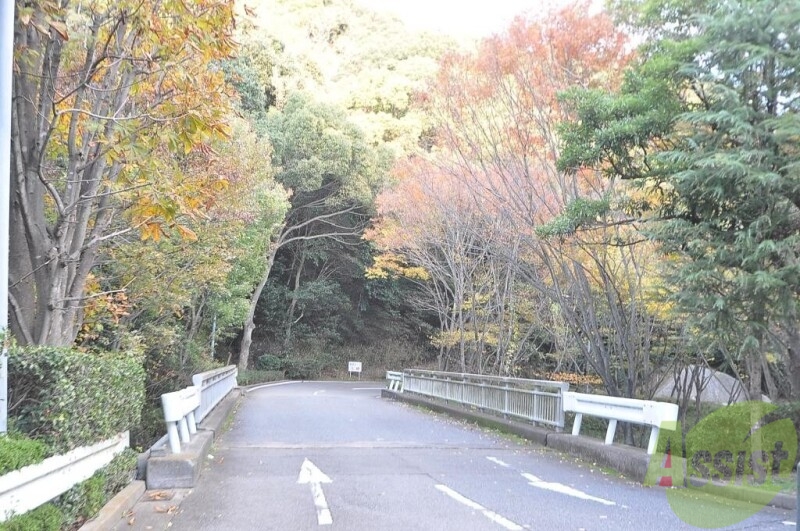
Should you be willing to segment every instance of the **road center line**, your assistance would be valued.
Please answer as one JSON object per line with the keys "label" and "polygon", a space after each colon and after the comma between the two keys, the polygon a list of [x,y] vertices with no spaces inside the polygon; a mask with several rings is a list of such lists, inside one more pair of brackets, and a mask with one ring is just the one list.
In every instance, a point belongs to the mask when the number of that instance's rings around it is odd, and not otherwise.
{"label": "road center line", "polygon": [[563,484],[544,481],[534,475],[526,473],[520,474],[527,479],[530,485],[534,487],[552,491],[567,495],[586,500],[593,501],[610,506],[616,505],[616,503],[612,501],[592,496],[588,494]]}
{"label": "road center line", "polygon": [[497,458],[489,456],[485,457],[490,461],[502,467],[506,468],[510,468],[511,466]]}
{"label": "road center line", "polygon": [[467,498],[455,491],[444,485],[440,484],[436,485],[436,489],[444,493],[453,499],[472,509],[479,511],[490,520],[507,529],[513,531],[522,531],[523,527],[484,507],[471,499]]}

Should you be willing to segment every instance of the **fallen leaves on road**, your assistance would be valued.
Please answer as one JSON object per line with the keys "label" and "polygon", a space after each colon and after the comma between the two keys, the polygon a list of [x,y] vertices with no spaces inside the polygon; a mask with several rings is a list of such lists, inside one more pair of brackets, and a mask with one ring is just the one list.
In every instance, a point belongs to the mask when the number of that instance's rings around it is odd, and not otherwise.
{"label": "fallen leaves on road", "polygon": [[156,491],[148,493],[148,499],[151,501],[158,501],[169,500],[173,498],[174,494],[173,492],[165,491]]}
{"label": "fallen leaves on road", "polygon": [[155,506],[154,510],[159,513],[164,513],[172,515],[177,513],[179,507],[178,505],[162,506],[159,505]]}

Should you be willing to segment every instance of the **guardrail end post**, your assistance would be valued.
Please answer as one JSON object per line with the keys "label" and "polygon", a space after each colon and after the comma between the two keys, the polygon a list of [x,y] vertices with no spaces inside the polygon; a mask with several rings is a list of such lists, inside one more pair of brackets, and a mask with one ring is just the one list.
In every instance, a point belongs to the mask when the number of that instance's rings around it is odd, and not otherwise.
{"label": "guardrail end post", "polygon": [[178,422],[178,430],[180,434],[180,438],[181,442],[186,443],[190,443],[190,437],[186,417],[182,417]]}
{"label": "guardrail end post", "polygon": [[614,438],[617,425],[617,419],[610,419],[607,431],[605,440],[605,444],[608,445],[612,444]]}
{"label": "guardrail end post", "polygon": [[177,454],[181,452],[180,441],[177,425],[174,421],[167,423],[168,438],[170,450],[173,454]]}
{"label": "guardrail end post", "polygon": [[582,421],[582,415],[581,413],[577,413],[574,420],[573,424],[572,435],[576,436],[579,435]]}
{"label": "guardrail end post", "polygon": [[190,434],[194,434],[197,433],[196,422],[195,417],[195,413],[196,412],[192,411],[187,415],[188,425],[188,430]]}
{"label": "guardrail end post", "polygon": [[650,438],[647,451],[647,455],[652,455],[656,448],[660,429],[659,426],[652,426]]}

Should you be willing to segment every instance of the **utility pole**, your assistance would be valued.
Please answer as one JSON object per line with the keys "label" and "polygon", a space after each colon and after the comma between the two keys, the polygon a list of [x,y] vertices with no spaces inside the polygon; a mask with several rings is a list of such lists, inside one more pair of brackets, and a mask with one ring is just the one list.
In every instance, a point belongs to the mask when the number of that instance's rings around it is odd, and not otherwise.
{"label": "utility pole", "polygon": [[8,277],[10,186],[11,126],[13,56],[14,12],[15,0],[0,0],[0,334],[3,340],[0,356],[0,435],[6,435],[8,428],[8,353],[7,349],[8,307]]}

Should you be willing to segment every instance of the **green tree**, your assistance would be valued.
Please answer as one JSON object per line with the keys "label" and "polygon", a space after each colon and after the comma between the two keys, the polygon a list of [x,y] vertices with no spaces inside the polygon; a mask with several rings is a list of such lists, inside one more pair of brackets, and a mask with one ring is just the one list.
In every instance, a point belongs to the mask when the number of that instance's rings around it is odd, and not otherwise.
{"label": "green tree", "polygon": [[[693,13],[681,2],[658,2],[667,18],[660,21],[668,31],[652,31],[660,40],[643,48],[642,61],[627,77],[620,94],[574,93],[570,96],[578,109],[578,120],[567,129],[563,167],[600,166],[611,176],[632,179],[647,190],[647,201],[637,205],[639,212],[657,213],[659,222],[648,224],[646,232],[663,245],[663,251],[679,259],[672,275],[676,300],[713,347],[730,354],[731,361],[745,361],[752,398],[760,398],[765,354],[773,348],[781,348],[789,362],[793,393],[800,396],[800,336],[798,329],[800,194],[797,141],[800,136],[798,106],[800,55],[800,1],[743,0],[699,5]],[[641,2],[639,21],[651,29],[660,27],[652,15],[655,2]]]}
{"label": "green tree", "polygon": [[191,237],[177,220],[181,213],[200,214],[215,189],[216,176],[204,173],[185,174],[181,164],[185,155],[224,132],[223,116],[229,107],[222,76],[212,62],[228,57],[234,48],[232,3],[226,0],[85,2],[39,0],[17,3],[15,26],[15,51],[12,118],[9,299],[10,330],[21,344],[71,345],[81,327],[88,283],[104,244],[124,234],[140,231],[145,238],[160,238],[164,230],[175,230]]}
{"label": "green tree", "polygon": [[367,145],[360,130],[348,121],[345,115],[333,106],[317,103],[304,96],[298,94],[291,96],[282,110],[273,109],[267,119],[267,129],[274,149],[273,164],[276,169],[276,180],[291,192],[290,208],[283,223],[267,236],[271,241],[264,262],[263,275],[251,298],[239,354],[239,366],[243,371],[248,366],[257,305],[266,286],[279,250],[290,248],[295,260],[295,296],[287,318],[293,321],[299,295],[299,282],[305,262],[305,253],[312,251],[308,246],[320,240],[357,243],[368,222],[372,203],[387,174],[390,160],[388,152]]}

